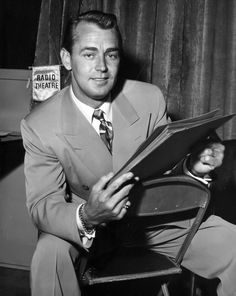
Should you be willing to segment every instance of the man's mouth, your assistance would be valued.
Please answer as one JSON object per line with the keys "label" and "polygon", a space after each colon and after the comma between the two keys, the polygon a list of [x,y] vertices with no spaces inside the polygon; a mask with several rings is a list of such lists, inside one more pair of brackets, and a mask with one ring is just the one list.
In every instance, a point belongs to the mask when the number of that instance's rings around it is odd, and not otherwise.
{"label": "man's mouth", "polygon": [[108,77],[102,77],[104,78],[98,77],[96,78],[92,78],[92,82],[93,80],[94,82],[97,86],[105,86],[107,83],[109,79]]}
{"label": "man's mouth", "polygon": [[101,77],[103,78],[99,77],[95,78],[97,77],[91,79],[94,79],[92,80],[99,81],[103,81],[108,79],[108,77]]}

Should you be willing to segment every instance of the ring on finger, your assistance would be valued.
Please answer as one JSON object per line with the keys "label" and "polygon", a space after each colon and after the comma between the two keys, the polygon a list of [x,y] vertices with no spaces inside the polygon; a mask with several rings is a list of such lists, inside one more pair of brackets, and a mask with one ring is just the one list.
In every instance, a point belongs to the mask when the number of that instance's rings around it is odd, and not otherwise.
{"label": "ring on finger", "polygon": [[129,209],[130,205],[131,204],[127,202],[123,207],[123,208],[128,209]]}

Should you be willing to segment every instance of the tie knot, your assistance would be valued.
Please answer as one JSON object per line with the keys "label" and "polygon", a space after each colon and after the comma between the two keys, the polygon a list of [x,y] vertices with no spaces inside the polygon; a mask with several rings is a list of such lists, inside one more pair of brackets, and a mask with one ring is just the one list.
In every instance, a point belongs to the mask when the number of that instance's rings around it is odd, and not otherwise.
{"label": "tie knot", "polygon": [[104,112],[100,109],[95,109],[93,115],[93,117],[101,121],[102,120],[104,120]]}

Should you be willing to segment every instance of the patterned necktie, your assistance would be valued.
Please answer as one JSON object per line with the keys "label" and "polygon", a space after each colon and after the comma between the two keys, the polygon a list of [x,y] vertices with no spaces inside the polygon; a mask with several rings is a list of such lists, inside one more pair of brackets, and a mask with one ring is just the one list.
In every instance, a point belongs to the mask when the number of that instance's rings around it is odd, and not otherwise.
{"label": "patterned necktie", "polygon": [[111,154],[112,152],[112,147],[113,133],[112,126],[111,122],[105,120],[103,111],[99,109],[95,109],[93,116],[95,118],[100,121],[99,131],[100,135],[101,138],[107,147],[110,152]]}

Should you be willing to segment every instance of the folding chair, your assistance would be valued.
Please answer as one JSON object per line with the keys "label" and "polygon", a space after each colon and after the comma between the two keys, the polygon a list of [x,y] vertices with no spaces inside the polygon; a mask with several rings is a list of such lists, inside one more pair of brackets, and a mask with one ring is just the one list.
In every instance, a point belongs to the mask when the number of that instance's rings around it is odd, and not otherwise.
{"label": "folding chair", "polygon": [[161,289],[164,296],[169,296],[168,283],[172,276],[180,274],[182,270],[180,264],[187,249],[202,220],[208,205],[210,197],[208,189],[201,183],[187,176],[172,176],[148,180],[135,186],[131,198],[132,205],[126,218],[128,223],[129,219],[147,219],[150,217],[157,219],[160,224],[160,218],[168,217],[173,214],[183,212],[192,216],[194,212],[194,220],[177,255],[174,259],[164,255],[150,251],[145,248],[138,247],[134,248],[120,247],[108,256],[87,258],[87,262],[82,267],[80,271],[79,280],[83,286],[96,287],[100,284],[115,284],[119,287],[122,282],[128,283],[139,280],[155,279],[155,283],[160,280]]}

